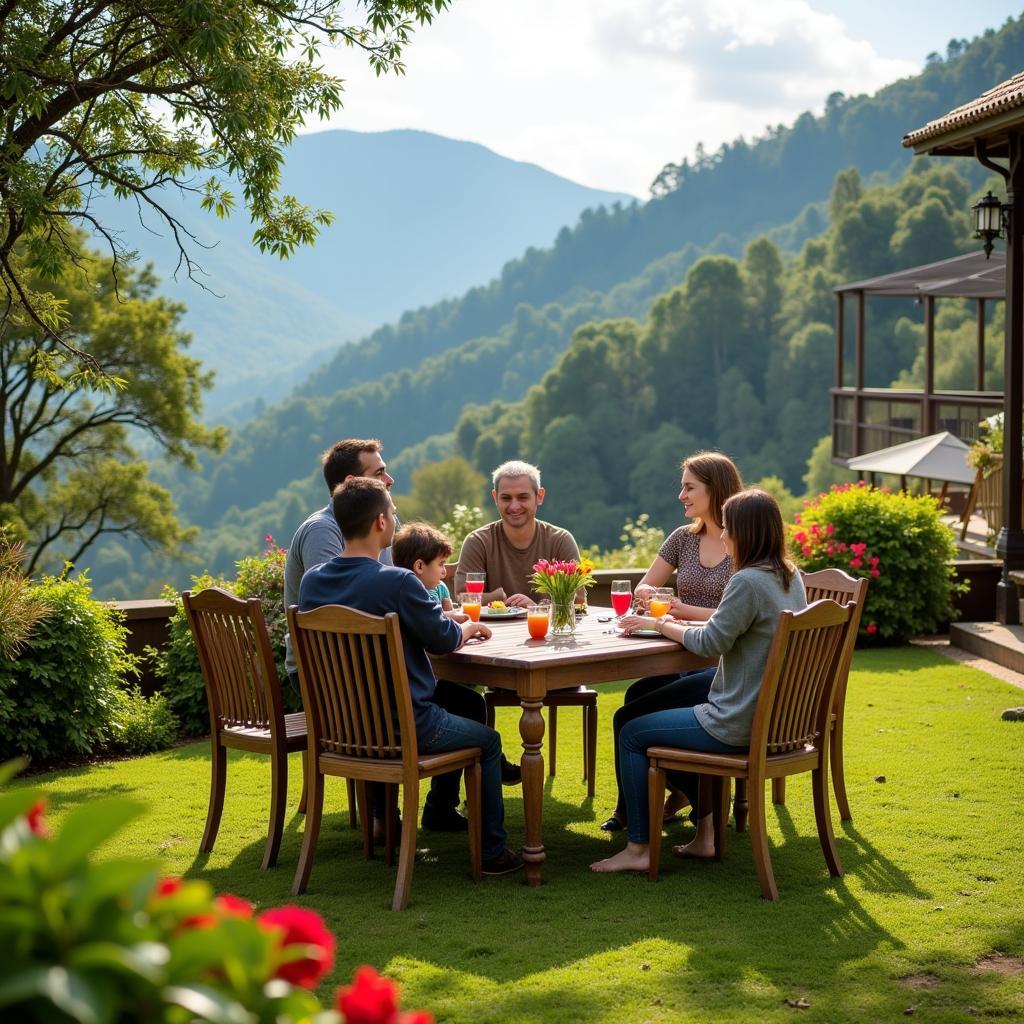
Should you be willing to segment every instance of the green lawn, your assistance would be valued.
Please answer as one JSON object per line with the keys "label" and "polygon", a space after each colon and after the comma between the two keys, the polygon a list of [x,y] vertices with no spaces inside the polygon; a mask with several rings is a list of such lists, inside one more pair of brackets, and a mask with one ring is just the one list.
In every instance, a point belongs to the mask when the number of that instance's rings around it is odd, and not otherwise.
{"label": "green lawn", "polygon": [[[545,885],[527,889],[522,875],[471,884],[464,836],[420,834],[428,853],[416,864],[409,910],[398,915],[389,911],[394,875],[381,861],[364,862],[359,834],[348,829],[343,780],[329,780],[327,815],[305,904],[323,914],[339,938],[338,961],[329,986],[347,980],[359,963],[369,962],[402,981],[404,1006],[431,1009],[441,1022],[700,1021],[894,1021],[913,1005],[917,1018],[935,1023],[989,1018],[1024,1019],[1024,977],[994,953],[1024,958],[1022,782],[1024,724],[1000,721],[1001,709],[1024,702],[1021,690],[925,650],[906,648],[859,653],[854,663],[847,716],[847,777],[854,822],[835,826],[846,875],[830,880],[818,845],[806,778],[790,779],[787,807],[768,811],[780,903],[761,901],[746,834],[732,834],[723,864],[693,864],[665,855],[659,884],[637,876],[591,876],[586,865],[624,842],[598,830],[613,801],[610,726],[623,686],[602,689],[597,799],[591,804],[580,781],[581,743],[577,714],[562,710],[558,770],[545,802]],[[301,835],[301,817],[290,813],[278,868],[260,872],[268,799],[267,762],[251,755],[231,759],[224,819],[213,855],[197,856],[207,803],[208,745],[196,744],[159,755],[32,778],[49,793],[54,825],[73,806],[112,792],[140,797],[149,810],[103,854],[160,854],[169,871],[202,878],[264,906],[287,902]],[[511,843],[522,838],[522,805],[516,791],[505,790]],[[497,717],[509,751],[518,749],[515,712],[504,710]],[[292,807],[297,803],[300,769],[292,758]],[[809,1010],[792,1009],[785,1000],[809,1000]],[[689,826],[675,825],[669,836],[685,836]]]}

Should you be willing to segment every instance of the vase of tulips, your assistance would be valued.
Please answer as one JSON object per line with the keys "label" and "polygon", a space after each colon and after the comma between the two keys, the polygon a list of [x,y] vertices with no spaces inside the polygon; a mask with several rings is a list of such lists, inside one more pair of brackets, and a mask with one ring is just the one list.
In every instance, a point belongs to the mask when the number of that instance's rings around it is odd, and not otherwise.
{"label": "vase of tulips", "polygon": [[581,590],[593,586],[592,566],[586,562],[566,561],[550,561],[543,559],[534,565],[534,574],[531,581],[533,590],[548,597],[551,603],[550,627],[553,635],[570,636],[574,635],[576,618],[574,605],[576,594]]}

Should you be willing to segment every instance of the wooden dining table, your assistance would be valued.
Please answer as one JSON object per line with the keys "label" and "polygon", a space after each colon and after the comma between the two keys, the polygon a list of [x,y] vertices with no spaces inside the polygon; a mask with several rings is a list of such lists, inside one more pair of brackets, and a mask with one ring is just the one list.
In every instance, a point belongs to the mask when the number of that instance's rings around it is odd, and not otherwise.
{"label": "wooden dining table", "polygon": [[565,638],[549,635],[543,640],[530,639],[525,617],[485,620],[494,632],[489,639],[469,642],[450,654],[431,657],[439,679],[517,691],[522,711],[519,726],[523,750],[521,763],[526,840],[522,849],[528,884],[539,885],[546,855],[542,837],[544,766],[542,747],[545,725],[542,713],[543,700],[548,691],[656,675],[684,672],[714,664],[716,659],[700,658],[677,643],[661,637],[624,637],[616,628],[613,610],[594,606],[578,617],[575,636]]}

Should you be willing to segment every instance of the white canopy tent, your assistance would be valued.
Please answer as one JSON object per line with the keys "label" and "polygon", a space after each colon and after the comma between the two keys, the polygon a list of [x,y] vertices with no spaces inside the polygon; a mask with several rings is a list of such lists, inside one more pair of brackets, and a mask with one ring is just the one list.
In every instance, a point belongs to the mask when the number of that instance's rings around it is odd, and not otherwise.
{"label": "white canopy tent", "polygon": [[967,462],[968,445],[949,432],[942,432],[855,457],[849,460],[848,467],[853,471],[880,473],[903,477],[911,476],[952,483],[969,485],[974,482],[976,471]]}

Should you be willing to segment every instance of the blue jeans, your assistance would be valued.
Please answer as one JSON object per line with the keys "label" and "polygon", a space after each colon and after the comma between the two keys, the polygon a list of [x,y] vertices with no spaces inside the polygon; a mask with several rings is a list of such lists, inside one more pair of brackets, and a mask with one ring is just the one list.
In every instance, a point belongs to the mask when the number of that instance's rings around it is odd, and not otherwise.
{"label": "blue jeans", "polygon": [[[440,753],[463,747],[479,747],[481,751],[482,855],[485,860],[499,856],[506,845],[507,833],[504,827],[504,813],[501,778],[501,738],[495,730],[480,722],[458,716],[441,709],[441,725],[430,737],[417,736],[419,753]],[[426,802],[428,806],[443,810],[456,806],[459,801],[460,771],[434,777]]]}
{"label": "blue jeans", "polygon": [[706,702],[717,668],[713,666],[706,669],[693,671],[682,675],[667,675],[637,679],[626,691],[623,704],[613,715],[613,736],[617,790],[616,815],[623,821],[626,817],[626,809],[620,770],[619,754],[622,728],[629,722],[654,712],[695,706]]}
{"label": "blue jeans", "polygon": [[[628,820],[628,838],[634,843],[649,843],[648,772],[649,764],[646,752],[651,746],[670,746],[706,752],[735,753],[748,749],[723,743],[712,736],[699,724],[692,707],[657,712],[643,716],[625,724],[620,734],[619,767]],[[673,773],[673,783],[684,791],[700,816],[695,775],[688,773]]]}

